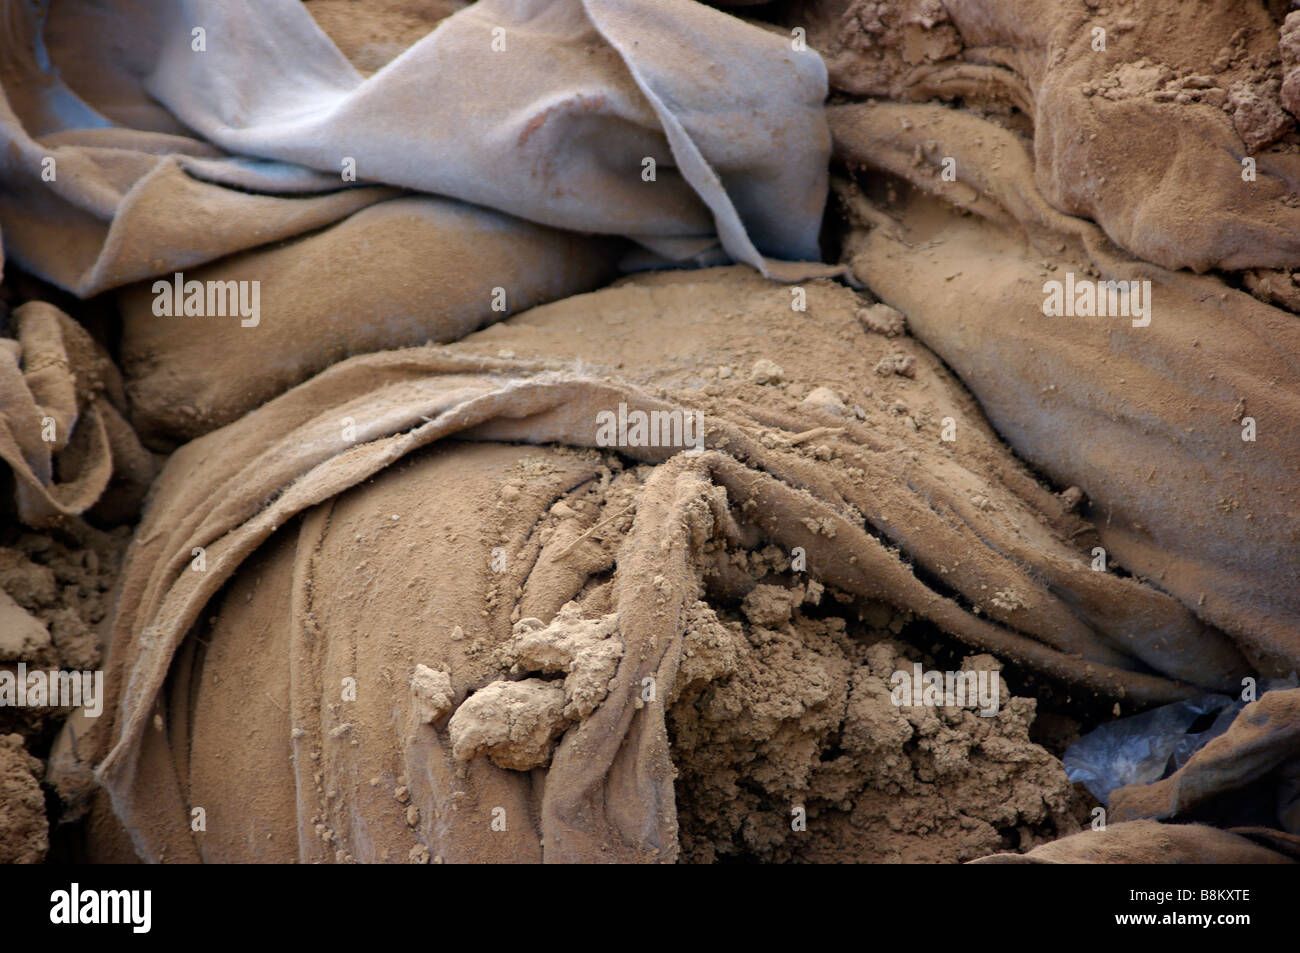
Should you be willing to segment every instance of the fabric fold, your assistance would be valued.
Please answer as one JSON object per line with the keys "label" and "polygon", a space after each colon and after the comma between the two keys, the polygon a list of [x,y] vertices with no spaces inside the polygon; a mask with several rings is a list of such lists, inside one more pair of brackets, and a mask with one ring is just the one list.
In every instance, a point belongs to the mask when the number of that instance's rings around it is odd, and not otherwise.
{"label": "fabric fold", "polygon": [[[1078,538],[1090,531],[1009,456],[938,362],[913,345],[862,331],[852,291],[825,281],[809,290],[816,319],[794,344],[770,352],[794,372],[848,392],[881,354],[912,348],[924,389],[903,378],[861,412],[868,424],[753,381],[737,404],[690,385],[737,338],[770,341],[789,318],[786,290],[740,268],[649,276],[529,311],[457,343],[362,356],[336,365],[243,418],[178,450],[159,479],[124,573],[107,673],[110,703],[85,746],[144,859],[242,856],[240,842],[195,839],[187,824],[187,784],[216,804],[243,801],[212,769],[244,754],[213,752],[242,734],[220,728],[233,709],[216,685],[259,685],[259,731],[293,712],[284,736],[268,736],[297,772],[276,768],[287,801],[296,800],[297,849],[308,859],[435,857],[484,859],[508,848],[520,857],[670,860],[675,854],[675,812],[663,704],[672,699],[689,614],[728,578],[729,546],[805,553],[809,572],[848,605],[878,599],[930,622],[968,645],[1088,692],[1139,705],[1191,696],[1197,683],[1230,684],[1248,670],[1227,641],[1154,588],[1090,569]],[[564,726],[546,772],[523,772],[453,758],[445,724],[410,724],[407,682],[417,661],[449,673],[453,708],[505,677],[497,660],[520,619],[553,620],[561,598],[577,599],[584,618],[616,617],[622,660],[594,714]],[[614,446],[631,465],[648,464],[630,503],[598,520],[618,542],[615,559],[552,540],[539,527],[558,495],[599,475],[602,413],[704,414],[699,452],[668,444]],[[184,657],[212,639],[235,654],[207,659],[221,681],[196,683],[199,702],[186,702]],[[366,705],[350,716],[335,687],[359,666],[384,678],[364,683]],[[517,841],[482,835],[494,807],[529,818]],[[945,412],[960,423],[962,453],[946,450],[936,431]],[[582,351],[557,360],[553,335],[571,342],[575,320],[584,325]],[[463,568],[429,582],[418,567],[425,558]],[[839,370],[832,357],[853,334],[863,352]],[[398,787],[410,802],[379,798],[364,782]],[[541,579],[563,580],[550,596],[529,595]],[[253,652],[248,633],[268,633],[275,643]],[[182,754],[190,730],[209,753]],[[646,679],[657,682],[659,705],[645,705]],[[643,355],[634,368],[613,371],[631,352]],[[906,396],[913,418],[888,409]],[[1187,647],[1175,656],[1158,651],[1162,641]],[[291,575],[299,597],[278,594]],[[398,587],[381,600],[371,586]]]}
{"label": "fabric fold", "polygon": [[[319,228],[394,193],[384,186],[428,192],[569,231],[637,238],[685,262],[698,253],[700,240],[720,241],[730,259],[787,277],[835,272],[820,262],[816,239],[826,190],[825,70],[815,52],[794,52],[782,38],[690,0],[629,4],[608,0],[488,0],[455,13],[372,77],[358,74],[297,0],[262,2],[199,0],[122,11],[117,30],[133,25],[131,58],[154,63],[147,75],[114,77],[111,103],[85,103],[59,78],[57,63],[99,42],[62,21],[56,44],[42,57],[44,21],[26,4],[11,0],[0,44],[12,53],[5,66],[0,126],[5,152],[0,212],[8,253],[25,268],[81,297]],[[102,112],[137,116],[150,96],[196,138],[162,143],[157,132],[114,124]],[[658,43],[634,38],[656,23]],[[198,216],[210,217],[213,228],[193,229]]]}

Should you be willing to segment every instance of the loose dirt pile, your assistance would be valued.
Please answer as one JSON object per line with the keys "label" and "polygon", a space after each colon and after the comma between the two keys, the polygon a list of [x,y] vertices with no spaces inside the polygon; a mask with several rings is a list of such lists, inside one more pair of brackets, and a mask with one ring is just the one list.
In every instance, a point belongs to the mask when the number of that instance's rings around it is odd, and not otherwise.
{"label": "loose dirt pile", "polygon": [[[1067,779],[1059,761],[1028,737],[1037,701],[1013,697],[1003,684],[1006,707],[993,719],[964,708],[898,708],[891,700],[891,675],[922,659],[916,650],[889,637],[905,625],[882,605],[869,615],[891,622],[882,631],[836,615],[808,616],[790,606],[809,597],[803,590],[760,584],[742,603],[744,619],[718,625],[729,658],[721,674],[684,695],[669,712],[681,819],[682,859],[691,862],[743,859],[770,862],[959,862],[1002,850],[1024,850],[1082,828],[1088,802]],[[988,655],[966,657],[962,670],[997,672],[1000,663]],[[807,827],[793,827],[800,810]]]}
{"label": "loose dirt pile", "polygon": [[[55,534],[9,532],[0,537],[0,672],[16,678],[22,662],[28,670],[90,672],[103,669],[101,642],[96,630],[112,609],[111,592],[129,536],[126,526],[111,534],[89,533],[78,539]],[[0,707],[0,862],[41,862],[49,847],[46,797],[39,783],[45,773],[44,761],[56,733],[72,709],[53,706],[23,707]]]}
{"label": "loose dirt pile", "polygon": [[43,774],[42,762],[28,753],[19,734],[0,735],[0,863],[38,863],[44,860],[48,847],[45,797],[39,782]]}

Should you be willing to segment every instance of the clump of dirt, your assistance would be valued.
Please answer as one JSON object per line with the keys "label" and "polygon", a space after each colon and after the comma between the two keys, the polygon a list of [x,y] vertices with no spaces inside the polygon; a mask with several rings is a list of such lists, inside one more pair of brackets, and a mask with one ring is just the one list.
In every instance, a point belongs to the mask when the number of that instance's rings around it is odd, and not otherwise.
{"label": "clump of dirt", "polygon": [[[894,637],[910,621],[884,606],[872,606],[867,623],[817,611],[809,603],[821,600],[821,586],[813,582],[788,586],[760,584],[743,599],[739,615],[709,624],[711,650],[698,654],[727,660],[723,676],[687,687],[670,711],[683,862],[959,862],[1001,850],[1025,850],[1082,828],[1090,802],[1069,781],[1059,760],[1029,737],[1038,710],[1035,698],[1011,697],[1004,680],[1000,682],[1001,709],[992,717],[981,716],[973,707],[899,707],[891,699],[891,675],[930,657]],[[964,670],[997,672],[1002,665],[990,655],[971,655],[961,663]]]}
{"label": "clump of dirt", "polygon": [[[5,620],[0,637],[0,671],[17,672],[17,665],[24,662],[29,670],[95,671],[101,667],[102,649],[96,628],[109,610],[109,599],[129,537],[129,526],[105,533],[83,527],[78,539],[57,533],[14,533],[0,538],[0,620]],[[35,753],[42,754],[68,709],[53,707],[22,707],[0,706],[0,732],[13,732],[24,738]],[[25,637],[12,637],[21,630]]]}
{"label": "clump of dirt", "polygon": [[791,26],[802,25],[807,29],[809,44],[823,53],[833,87],[860,96],[888,96],[919,68],[953,58],[962,52],[964,43],[941,0],[815,0],[810,4],[795,6],[786,18]]}
{"label": "clump of dirt", "polygon": [[576,719],[588,717],[608,693],[608,683],[613,679],[625,648],[617,636],[618,624],[617,615],[612,613],[595,620],[582,619],[580,606],[574,601],[563,607],[549,626],[534,618],[523,619],[514,625],[514,638],[504,650],[513,672],[537,671],[550,674],[566,672],[563,684],[563,717]]}
{"label": "clump of dirt", "polygon": [[563,709],[565,701],[563,688],[557,683],[536,678],[519,681],[495,681],[476,692],[458,708],[448,724],[455,758],[459,761],[468,761],[480,756],[486,756],[499,767],[507,770],[528,771],[549,764],[554,743],[564,727]]}
{"label": "clump of dirt", "polygon": [[26,752],[22,737],[17,734],[0,735],[0,864],[37,863],[43,860],[48,849],[48,824],[45,811],[45,799],[39,782],[44,770],[41,762]]}
{"label": "clump of dirt", "polygon": [[452,716],[448,725],[455,758],[464,762],[483,755],[503,769],[526,771],[549,764],[555,741],[571,722],[587,719],[605,697],[625,648],[617,635],[618,619],[614,612],[597,619],[583,619],[578,601],[567,603],[549,625],[529,616],[513,624],[513,638],[498,651],[503,666],[515,674],[537,672],[552,675],[566,673],[562,681],[534,677],[516,681],[497,680],[474,693]]}
{"label": "clump of dirt", "polygon": [[1300,114],[1300,9],[1288,14],[1279,32],[1279,53],[1284,73],[1284,78],[1279,89],[1282,106],[1293,115]]}

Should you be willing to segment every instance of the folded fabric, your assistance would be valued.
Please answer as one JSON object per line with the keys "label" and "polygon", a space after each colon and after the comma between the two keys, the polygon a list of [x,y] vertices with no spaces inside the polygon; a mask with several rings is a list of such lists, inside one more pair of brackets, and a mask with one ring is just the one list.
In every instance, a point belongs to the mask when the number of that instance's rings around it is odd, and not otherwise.
{"label": "folded fabric", "polygon": [[119,295],[122,317],[121,357],[136,427],[145,439],[178,441],[192,438],[229,422],[336,361],[362,353],[432,342],[448,342],[517,311],[601,285],[613,276],[620,244],[542,227],[485,209],[437,197],[402,197],[374,204],[326,229],[284,245],[255,249],[200,268],[129,286]]}
{"label": "folded fabric", "polygon": [[1147,784],[1131,784],[1114,791],[1111,796],[1112,817],[1120,821],[1136,818],[1163,820],[1200,819],[1200,813],[1239,810],[1247,800],[1252,811],[1264,816],[1249,819],[1300,837],[1300,689],[1267,691],[1239,713],[1226,732],[1211,740],[1169,777]]}
{"label": "folded fabric", "polygon": [[[352,183],[382,183],[482,205],[543,225],[586,233],[628,236],[668,260],[691,260],[719,242],[731,259],[789,278],[829,270],[814,264],[783,267],[776,259],[815,261],[826,183],[825,72],[817,53],[692,0],[486,0],[456,13],[375,75],[363,79],[296,0],[196,0],[158,5],[133,2],[109,14],[84,3],[61,4],[48,31],[33,5],[8,0],[0,26],[0,226],[11,259],[35,274],[82,296],[185,268],[320,227],[393,193]],[[72,92],[57,70],[71,58],[93,60],[104,84]]]}
{"label": "folded fabric", "polygon": [[973,863],[996,864],[1285,864],[1300,862],[1300,837],[1257,828],[1225,830],[1201,824],[1164,824],[1146,820],[1108,825],[1104,830],[1086,831],[1037,847],[1024,854],[1000,853],[976,859]]}
{"label": "folded fabric", "polygon": [[[1009,455],[943,366],[915,342],[864,329],[855,293],[827,281],[806,286],[808,312],[792,311],[790,290],[737,268],[648,276],[535,309],[451,344],[369,355],[342,362],[228,426],[178,449],[159,479],[124,573],[107,674],[109,705],[79,749],[92,760],[142,858],[197,859],[204,849],[187,822],[195,779],[234,770],[216,700],[198,726],[194,696],[163,692],[167,678],[202,678],[189,636],[195,626],[216,626],[213,665],[254,666],[274,702],[256,726],[272,747],[239,766],[262,777],[256,758],[293,757],[292,787],[264,795],[276,829],[305,857],[401,858],[423,846],[430,856],[670,859],[676,851],[671,769],[661,707],[644,708],[645,678],[668,700],[696,601],[740,599],[753,584],[734,562],[770,545],[849,606],[878,599],[1030,671],[1135,705],[1177,699],[1239,679],[1248,669],[1228,641],[1155,588],[1089,568],[1088,527]],[[442,715],[505,677],[498,654],[523,618],[550,625],[566,600],[581,597],[584,622],[615,625],[621,647],[607,696],[571,717],[546,681],[509,690],[494,711],[519,723],[517,750],[486,729],[459,734],[464,751],[493,750],[505,765],[532,764],[554,728],[564,733],[542,788],[532,788],[491,758],[462,771]],[[539,525],[557,494],[600,475],[599,448],[652,465],[599,521],[556,537]],[[700,436],[645,442],[625,421],[654,412],[666,419],[700,413]],[[528,463],[519,452],[458,449],[451,439],[561,445]],[[365,654],[364,706],[342,709],[336,687],[354,674],[354,651]],[[530,820],[511,839],[485,840],[491,806]],[[238,612],[227,615],[213,597],[261,578],[267,588]],[[388,532],[398,534],[392,554],[356,560]],[[457,817],[458,791],[473,789],[475,813]],[[362,485],[385,469],[387,490],[376,496]],[[257,631],[270,640],[253,650],[238,633]],[[227,860],[246,849],[220,837]],[[379,842],[369,824],[397,825]],[[447,499],[430,511],[419,499]]]}
{"label": "folded fabric", "polygon": [[[876,227],[855,232],[845,248],[855,273],[883,300],[907,315],[909,329],[962,376],[1006,442],[1061,487],[1077,486],[1089,500],[1104,552],[1097,555],[1169,593],[1205,622],[1232,636],[1253,669],[1281,678],[1300,667],[1300,535],[1294,474],[1300,465],[1300,390],[1296,389],[1300,326],[1292,315],[1254,299],[1217,278],[1170,271],[1127,257],[1091,223],[1051,209],[1032,184],[1030,155],[1019,139],[995,124],[956,110],[930,105],[837,106],[831,113],[838,148],[847,160],[887,170],[917,188],[894,190],[898,202],[877,207],[862,196],[850,199]],[[1170,663],[1206,673],[1219,667],[1199,646],[1158,640],[1150,647]],[[955,158],[956,180],[943,178],[942,156]],[[1238,695],[1240,685],[1220,689]]]}
{"label": "folded fabric", "polygon": [[1129,784],[1112,792],[1105,829],[1085,831],[1036,848],[1023,855],[995,854],[975,861],[989,863],[1291,863],[1300,861],[1300,688],[1268,691],[1241,710],[1226,732],[1204,744],[1182,767],[1164,780]]}
{"label": "folded fabric", "polygon": [[[1228,724],[1245,704],[1225,695],[1207,694],[1104,723],[1072,743],[1061,757],[1071,781],[1083,783],[1091,794],[1105,806],[1113,790],[1131,783],[1147,783],[1160,779],[1170,770],[1170,763],[1194,745],[1210,740],[1221,720]],[[1209,726],[1203,729],[1196,727],[1209,721]]]}
{"label": "folded fabric", "polygon": [[[1021,184],[1035,187],[1056,210],[1095,221],[1107,237],[1131,255],[1170,269],[1258,269],[1280,277],[1295,310],[1300,300],[1287,274],[1300,262],[1300,202],[1296,201],[1300,156],[1293,145],[1297,97],[1296,13],[1291,13],[1291,42],[1279,41],[1280,4],[1209,0],[1192,16],[1163,0],[1131,0],[1120,17],[1096,4],[1045,3],[1040,0],[908,0],[871,6],[872,16],[854,15],[851,0],[833,0],[787,14],[826,58],[832,88],[857,97],[958,101],[969,111],[996,118],[998,132],[1013,130],[1032,139],[1032,158]],[[945,140],[946,151],[927,161],[938,163],[961,143]],[[909,138],[905,127],[894,126],[897,144]]]}
{"label": "folded fabric", "polygon": [[54,527],[96,509],[105,518],[117,523],[134,517],[157,467],[152,456],[143,448],[122,414],[125,403],[121,380],[111,360],[83,328],[51,304],[32,301],[16,309],[11,317],[15,338],[0,337],[0,458],[13,471],[18,519],[30,527]]}

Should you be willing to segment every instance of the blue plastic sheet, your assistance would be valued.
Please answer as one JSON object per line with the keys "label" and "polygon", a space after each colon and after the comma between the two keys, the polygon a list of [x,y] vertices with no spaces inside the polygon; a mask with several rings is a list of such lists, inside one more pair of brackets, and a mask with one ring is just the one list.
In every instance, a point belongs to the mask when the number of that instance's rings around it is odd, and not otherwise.
{"label": "blue plastic sheet", "polygon": [[[1066,750],[1063,760],[1070,781],[1083,782],[1087,790],[1103,804],[1108,804],[1110,793],[1126,784],[1154,782],[1178,770],[1203,746],[1226,731],[1245,705],[1245,701],[1220,694],[1205,694],[1194,698],[1162,706],[1102,725],[1080,738]],[[1279,688],[1297,687],[1294,673],[1288,680],[1262,679],[1259,684],[1261,692]]]}

